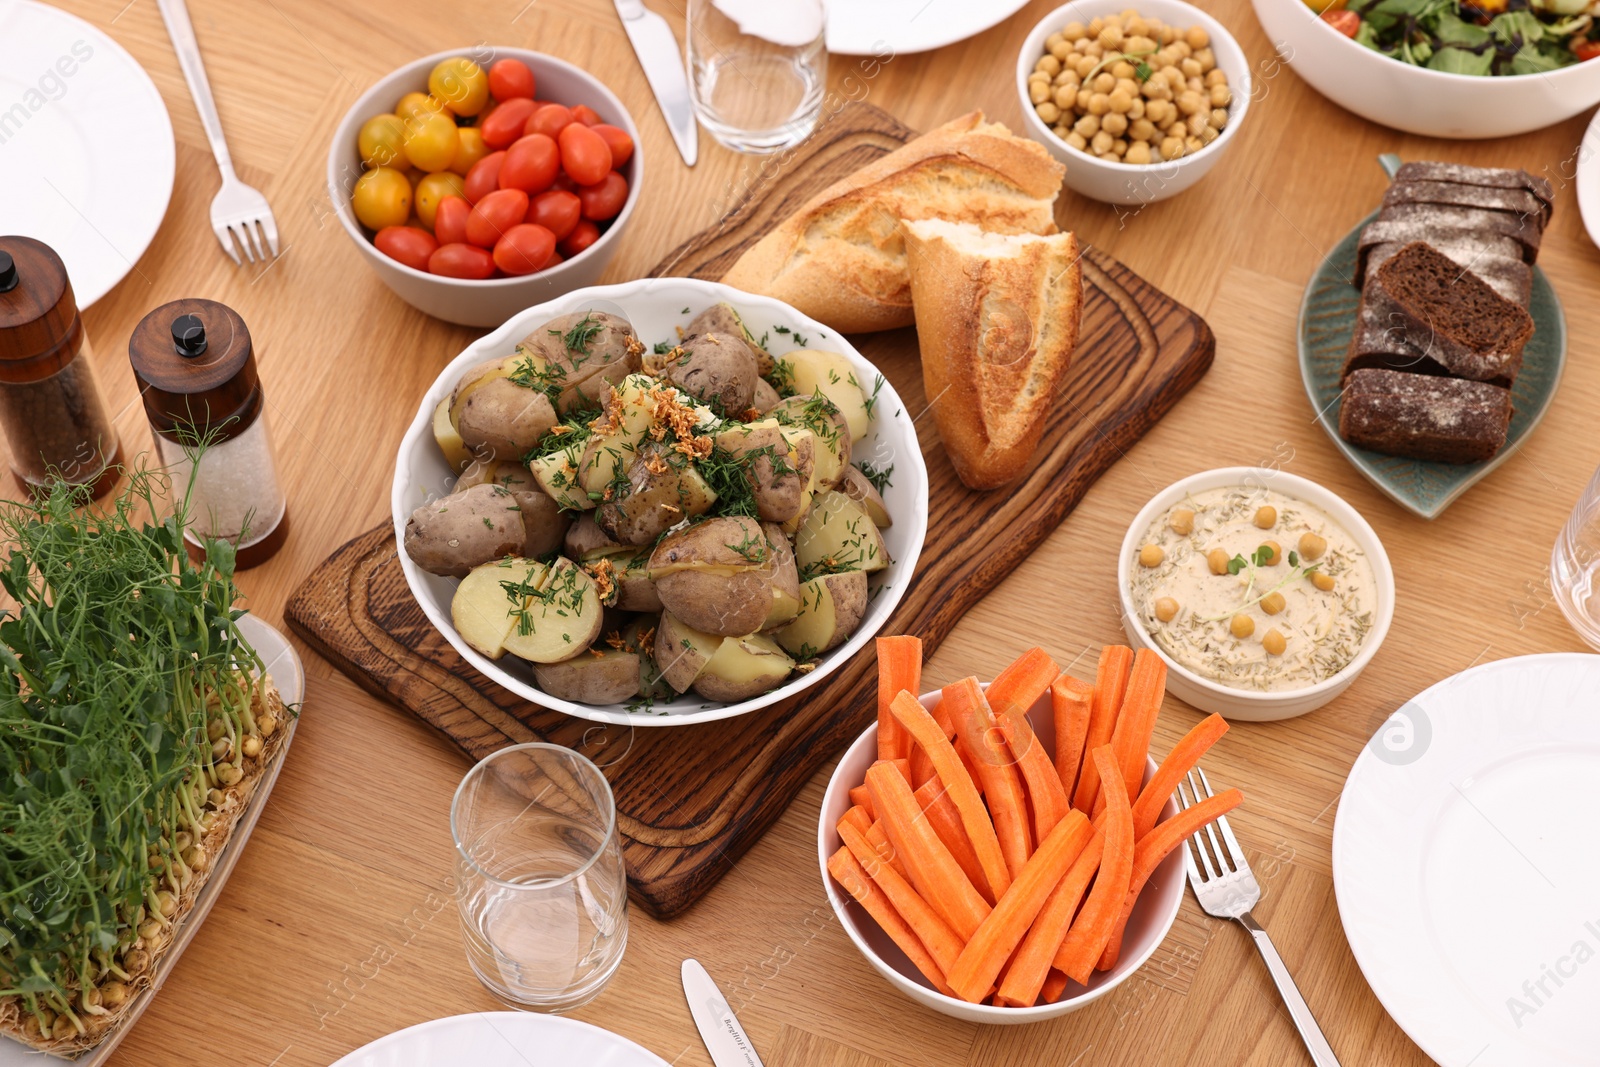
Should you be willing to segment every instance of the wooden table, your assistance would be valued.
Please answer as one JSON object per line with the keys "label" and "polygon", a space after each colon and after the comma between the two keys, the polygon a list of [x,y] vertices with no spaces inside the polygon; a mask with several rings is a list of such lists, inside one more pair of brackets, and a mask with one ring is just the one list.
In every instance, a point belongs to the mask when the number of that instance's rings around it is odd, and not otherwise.
{"label": "wooden table", "polygon": [[[1548,548],[1596,460],[1591,413],[1600,393],[1590,336],[1600,317],[1582,298],[1600,277],[1600,258],[1582,231],[1571,179],[1586,115],[1534,135],[1483,143],[1430,141],[1379,128],[1327,104],[1278,61],[1245,0],[1207,4],[1235,33],[1255,67],[1259,95],[1228,157],[1193,191],[1133,213],[1064,195],[1059,219],[1207,317],[1217,334],[1217,364],[1193,394],[1110,472],[1044,547],[960,625],[927,668],[930,683],[990,672],[1033,642],[1084,668],[1104,642],[1118,641],[1114,555],[1128,521],[1149,496],[1179,476],[1216,465],[1268,463],[1323,482],[1359,507],[1383,537],[1398,571],[1399,610],[1384,650],[1349,692],[1317,713],[1286,723],[1237,726],[1207,761],[1213,778],[1247,792],[1235,822],[1267,891],[1259,911],[1346,1067],[1428,1063],[1380,1008],[1342,937],[1331,882],[1330,841],[1339,791],[1352,760],[1387,713],[1433,681],[1487,659],[1582,647],[1547,595]],[[703,137],[698,167],[682,166],[610,5],[593,0],[328,5],[317,0],[193,0],[194,19],[241,176],[271,197],[285,248],[276,263],[239,269],[223,258],[206,220],[217,174],[152,0],[75,0],[69,5],[111,33],[152,73],[178,132],[178,183],[165,226],[128,279],[86,314],[99,376],[130,452],[150,447],[125,353],[132,326],[153,306],[181,296],[209,296],[234,306],[252,328],[295,528],[284,552],[240,580],[254,611],[276,623],[294,585],[336,546],[385,517],[394,450],[424,388],[475,333],[426,318],[393,296],[362,264],[334,219],[323,184],[329,137],[346,108],[377,77],[422,53],[479,42],[540,48],[599,73],[635,114],[650,164],[643,201],[607,280],[637,277],[687,236],[711,223],[761,161],[738,157]],[[465,965],[452,897],[447,805],[466,764],[420,722],[370,696],[309,652],[306,712],[273,800],[221,901],[154,1005],[112,1061],[120,1067],[193,1062],[196,1049],[241,1065],[321,1066],[377,1036],[426,1019],[497,1007]],[[1432,524],[1408,515],[1360,478],[1315,425],[1296,370],[1294,323],[1302,288],[1320,257],[1379,200],[1385,180],[1374,159],[1379,152],[1526,168],[1554,182],[1558,206],[1540,260],[1567,304],[1573,352],[1557,403],[1531,440],[1499,471]],[[727,879],[683,919],[663,925],[634,912],[629,951],[614,982],[578,1016],[631,1037],[677,1065],[708,1064],[678,987],[678,961],[696,954],[720,982],[771,1067],[1137,1064],[1278,1065],[1307,1062],[1287,1017],[1244,934],[1203,916],[1190,898],[1159,955],[1109,999],[1052,1025],[979,1029],[914,1007],[878,979],[838,927],[819,884],[813,835],[825,772]],[[1012,59],[1030,27],[1056,5],[1040,0],[992,32],[931,54],[889,58],[870,68],[836,56],[828,78],[838,100],[864,98],[920,129],[974,107],[1017,125]],[[1169,700],[1155,748],[1163,752],[1198,716]],[[680,0],[656,0],[681,35]]]}

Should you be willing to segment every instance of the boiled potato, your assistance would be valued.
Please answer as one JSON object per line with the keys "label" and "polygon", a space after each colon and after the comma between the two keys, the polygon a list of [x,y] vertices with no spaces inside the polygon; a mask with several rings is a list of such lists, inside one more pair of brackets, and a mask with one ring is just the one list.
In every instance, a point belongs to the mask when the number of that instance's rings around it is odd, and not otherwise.
{"label": "boiled potato", "polygon": [[557,398],[556,407],[563,415],[576,409],[598,407],[604,388],[622,381],[627,375],[639,371],[645,346],[639,341],[630,324],[621,317],[604,312],[586,311],[561,316],[539,326],[518,347],[518,358],[529,359],[532,372]]}
{"label": "boiled potato", "polygon": [[560,556],[553,565],[547,568],[542,580],[524,587],[525,596],[515,612],[511,630],[504,640],[505,650],[534,663],[558,663],[579,655],[589,648],[601,631],[603,610],[594,581],[572,561]]}
{"label": "boiled potato", "polygon": [[532,450],[557,423],[556,413],[545,393],[521,384],[509,377],[496,377],[483,382],[470,390],[460,407],[457,427],[466,446],[476,454],[504,460],[516,460]]}
{"label": "boiled potato", "polygon": [[752,409],[761,415],[765,415],[780,402],[781,398],[775,388],[763,378],[757,381],[752,402]]}
{"label": "boiled potato", "polygon": [[800,609],[800,586],[797,567],[790,542],[781,527],[776,524],[765,523],[762,528],[773,550],[774,570],[772,585],[772,605],[766,620],[760,629],[764,631],[783,625],[793,619]]}
{"label": "boiled potato", "polygon": [[646,700],[665,699],[675,692],[665,679],[654,658],[654,642],[660,619],[655,613],[635,617],[620,632],[623,648],[636,654],[639,658],[640,671],[638,695]]}
{"label": "boiled potato", "polygon": [[623,546],[606,554],[593,555],[585,564],[585,568],[595,579],[606,607],[622,612],[659,612],[662,608],[648,564],[649,552],[632,546]]}
{"label": "boiled potato", "polygon": [[866,400],[867,383],[858,381],[854,367],[848,358],[838,353],[809,349],[796,349],[779,359],[780,371],[792,383],[794,395],[805,398],[820,393],[831,401],[844,417],[853,441],[863,440],[869,429],[871,421]]}
{"label": "boiled potato", "polygon": [[741,419],[750,410],[760,376],[757,360],[750,347],[741,338],[719,333],[708,333],[693,338],[667,352],[657,364],[664,379],[708,405],[713,411],[726,418]]}
{"label": "boiled potato", "polygon": [[744,468],[746,480],[751,486],[758,516],[762,521],[782,523],[795,519],[803,510],[806,490],[811,485],[814,468],[812,437],[808,432],[800,432],[792,444],[775,419],[760,422],[733,426],[720,432],[714,439],[716,447],[738,459]]}
{"label": "boiled potato", "polygon": [[724,641],[723,637],[704,633],[689,626],[668,612],[663,612],[658,621],[652,647],[652,656],[662,678],[678,693],[686,692],[694,683]]}
{"label": "boiled potato", "polygon": [[800,660],[809,660],[845,642],[860,624],[866,610],[868,598],[867,575],[860,570],[814,577],[801,586],[799,611],[795,619],[776,633],[776,639],[781,646]]}
{"label": "boiled potato", "polygon": [[406,525],[404,547],[409,557],[421,568],[435,574],[465,578],[472,569],[490,561],[517,554],[524,544],[525,530],[520,510],[510,491],[497,485],[479,485],[421,506],[412,513]]}
{"label": "boiled potato", "polygon": [[849,570],[873,572],[886,568],[891,563],[887,547],[877,528],[860,505],[842,492],[831,490],[817,494],[812,507],[796,534],[794,542],[796,560],[803,573]]}
{"label": "boiled potato", "polygon": [[831,488],[839,484],[851,460],[852,436],[847,423],[837,407],[824,396],[794,397],[784,399],[767,413],[767,417],[776,418],[783,426],[811,432],[814,441],[815,487]]}
{"label": "boiled potato", "polygon": [[450,396],[448,413],[451,424],[459,428],[460,416],[467,400],[473,391],[490,381],[509,375],[513,372],[515,365],[513,360],[495,359],[480,363],[466,371],[457,382]]}
{"label": "boiled potato", "polygon": [[472,454],[463,441],[450,416],[450,396],[441,399],[433,414],[432,421],[432,433],[444,457],[453,470],[460,471],[467,467],[473,460]]}
{"label": "boiled potato", "polygon": [[566,448],[529,460],[527,466],[540,487],[562,508],[570,510],[588,510],[594,508],[596,503],[579,484],[577,464],[578,459],[573,448]]}
{"label": "boiled potato", "polygon": [[717,502],[717,496],[687,457],[659,442],[650,442],[639,449],[627,472],[626,493],[603,502],[595,516],[600,528],[617,541],[631,545],[652,544],[667,530],[686,519],[705,514]]}
{"label": "boiled potato", "polygon": [[706,309],[696,316],[685,329],[684,340],[690,340],[701,335],[714,333],[734,336],[744,341],[757,361],[759,374],[765,375],[771,372],[774,362],[770,354],[761,347],[743,320],[739,312],[726,302],[721,302]]}
{"label": "boiled potato", "polygon": [[666,611],[698,630],[722,636],[738,636],[755,632],[764,624],[773,607],[772,587],[776,566],[775,551],[757,521],[749,517],[715,517],[671,533],[656,546],[648,562],[656,583],[656,591]]}
{"label": "boiled potato", "polygon": [[695,692],[709,700],[733,702],[749,699],[768,692],[782,683],[793,671],[795,663],[783,649],[768,636],[754,634],[749,636],[725,638],[694,681]]}
{"label": "boiled potato", "polygon": [[495,484],[509,490],[520,511],[526,536],[519,554],[529,558],[540,558],[560,551],[572,519],[543,489],[527,468],[516,462],[495,460],[484,462],[475,460],[463,473],[456,483],[456,493],[479,484]]}
{"label": "boiled potato", "polygon": [[873,523],[881,529],[892,526],[892,519],[880,493],[876,487],[857,466],[851,465],[845,470],[840,489],[848,496],[862,506]]}
{"label": "boiled potato", "polygon": [[452,623],[460,636],[470,646],[491,659],[499,659],[506,651],[505,642],[517,625],[520,600],[509,595],[504,583],[510,583],[513,588],[535,585],[546,578],[548,569],[541,563],[523,559],[509,559],[476,567],[458,585],[451,602]]}
{"label": "boiled potato", "polygon": [[584,515],[575,520],[567,532],[563,544],[562,553],[571,559],[585,561],[602,558],[630,550],[630,546],[626,546],[612,538],[596,524],[595,515]]}
{"label": "boiled potato", "polygon": [[629,376],[616,386],[605,386],[602,399],[602,415],[593,423],[593,434],[588,438],[578,465],[581,484],[586,491],[594,493],[603,492],[618,476],[619,471],[626,471],[652,423],[653,402],[648,393],[657,386],[655,380],[640,374]]}
{"label": "boiled potato", "polygon": [[539,688],[557,698],[588,705],[606,705],[623,703],[632,699],[640,691],[640,657],[636,653],[608,647],[593,647],[581,655],[559,663],[534,665],[534,675]]}

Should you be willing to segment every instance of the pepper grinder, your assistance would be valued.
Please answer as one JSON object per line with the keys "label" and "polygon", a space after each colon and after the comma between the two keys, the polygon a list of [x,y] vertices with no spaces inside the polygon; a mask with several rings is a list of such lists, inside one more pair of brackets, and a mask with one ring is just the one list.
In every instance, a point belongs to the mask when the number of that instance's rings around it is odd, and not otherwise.
{"label": "pepper grinder", "polygon": [[207,299],[183,299],[163,305],[148,314],[133,331],[128,350],[160,457],[170,472],[175,496],[188,495],[188,526],[185,535],[192,557],[203,558],[206,539],[224,539],[236,546],[236,567],[243,570],[266,561],[283,545],[289,530],[285,495],[279,480],[263,412],[264,400],[249,332],[242,318],[228,306]]}
{"label": "pepper grinder", "polygon": [[47,244],[24,236],[0,236],[0,421],[9,444],[15,476],[27,491],[42,496],[57,481],[88,487],[93,496],[103,495],[116,483],[121,449],[92,374],[89,344],[63,261]]}

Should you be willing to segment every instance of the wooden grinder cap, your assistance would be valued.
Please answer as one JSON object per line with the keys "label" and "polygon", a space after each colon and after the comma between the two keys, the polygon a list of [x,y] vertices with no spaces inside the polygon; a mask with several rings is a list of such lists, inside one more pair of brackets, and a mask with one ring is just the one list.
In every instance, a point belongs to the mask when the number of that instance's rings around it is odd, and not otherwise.
{"label": "wooden grinder cap", "polygon": [[38,381],[54,375],[73,360],[81,347],[82,327],[71,284],[62,260],[48,245],[29,237],[0,235],[0,382],[18,384]]}
{"label": "wooden grinder cap", "polygon": [[250,334],[242,318],[228,306],[207,299],[193,298],[170,302],[149,313],[135,328],[129,342],[129,354],[152,428],[172,441],[187,437],[191,432],[221,440],[235,437],[251,426],[260,413],[263,401]]}

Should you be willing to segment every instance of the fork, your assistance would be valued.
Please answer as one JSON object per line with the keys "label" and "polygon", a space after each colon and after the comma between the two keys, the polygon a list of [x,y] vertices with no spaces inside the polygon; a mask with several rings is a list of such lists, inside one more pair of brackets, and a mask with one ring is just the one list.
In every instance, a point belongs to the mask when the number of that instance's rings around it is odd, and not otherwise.
{"label": "fork", "polygon": [[211,205],[211,222],[214,233],[236,265],[242,263],[233,243],[236,239],[246,261],[267,260],[267,249],[276,258],[279,247],[277,230],[269,203],[262,193],[241,181],[235,173],[221,123],[185,0],[156,0],[162,15],[221,174],[222,184]]}
{"label": "fork", "polygon": [[[1261,890],[1225,815],[1208,824],[1184,843],[1185,861],[1190,883],[1203,910],[1215,917],[1236,920],[1250,933],[1316,1067],[1339,1067],[1338,1061],[1265,929],[1254,918],[1250,911],[1260,900]],[[1204,771],[1198,767],[1188,775],[1189,793],[1180,781],[1177,794],[1181,807],[1187,808],[1214,793]]]}

